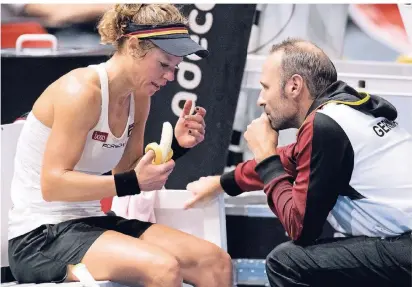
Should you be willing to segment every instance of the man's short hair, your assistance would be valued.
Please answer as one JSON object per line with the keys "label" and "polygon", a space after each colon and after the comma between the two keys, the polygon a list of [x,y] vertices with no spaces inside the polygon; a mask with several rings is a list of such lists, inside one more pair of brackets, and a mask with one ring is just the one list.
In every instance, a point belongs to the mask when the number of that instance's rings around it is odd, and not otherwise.
{"label": "man's short hair", "polygon": [[329,57],[319,47],[312,43],[302,39],[296,38],[288,38],[280,43],[272,46],[271,53],[283,51],[281,66],[281,83],[283,90],[288,79],[295,74],[299,74],[305,81],[310,94],[312,98],[315,98],[330,85],[336,81],[337,81],[337,73],[335,67]]}

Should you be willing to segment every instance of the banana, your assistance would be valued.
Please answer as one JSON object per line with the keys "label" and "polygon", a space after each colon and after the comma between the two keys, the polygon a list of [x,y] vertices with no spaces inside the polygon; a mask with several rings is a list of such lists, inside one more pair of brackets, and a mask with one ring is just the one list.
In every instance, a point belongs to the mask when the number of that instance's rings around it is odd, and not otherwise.
{"label": "banana", "polygon": [[172,151],[171,146],[173,138],[173,129],[172,125],[168,122],[164,122],[163,125],[161,137],[160,142],[160,144],[159,144],[155,142],[148,144],[145,148],[145,152],[146,154],[149,150],[153,150],[155,154],[155,159],[154,157],[153,163],[157,165],[164,163],[168,161],[172,158],[173,154],[173,149]]}

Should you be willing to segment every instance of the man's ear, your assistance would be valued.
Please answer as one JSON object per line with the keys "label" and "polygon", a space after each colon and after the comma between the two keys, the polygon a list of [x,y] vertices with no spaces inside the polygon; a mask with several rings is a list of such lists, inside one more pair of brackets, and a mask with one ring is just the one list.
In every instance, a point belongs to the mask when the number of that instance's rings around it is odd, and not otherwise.
{"label": "man's ear", "polygon": [[292,97],[292,98],[296,98],[302,93],[304,86],[304,80],[302,76],[298,74],[294,74],[289,80],[286,86],[288,90],[286,91],[289,93],[286,93]]}

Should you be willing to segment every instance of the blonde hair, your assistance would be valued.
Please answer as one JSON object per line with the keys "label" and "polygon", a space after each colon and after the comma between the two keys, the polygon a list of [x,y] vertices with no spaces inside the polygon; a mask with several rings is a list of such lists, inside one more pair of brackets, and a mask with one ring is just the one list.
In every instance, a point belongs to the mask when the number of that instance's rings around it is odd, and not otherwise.
{"label": "blonde hair", "polygon": [[[97,28],[100,35],[102,44],[111,44],[119,50],[122,46],[126,37],[122,37],[125,33],[125,29],[128,23],[132,23],[136,24],[145,25],[174,24],[182,24],[187,25],[188,21],[178,8],[171,4],[116,4],[113,8],[105,12],[100,21]],[[146,51],[154,47],[154,44],[147,40],[138,41],[142,51]]]}

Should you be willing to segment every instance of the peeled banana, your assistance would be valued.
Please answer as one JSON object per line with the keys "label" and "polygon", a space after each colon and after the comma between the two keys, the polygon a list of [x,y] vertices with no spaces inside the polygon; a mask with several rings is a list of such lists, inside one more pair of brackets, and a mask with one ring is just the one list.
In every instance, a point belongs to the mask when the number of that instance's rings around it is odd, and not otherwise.
{"label": "peeled banana", "polygon": [[173,154],[173,149],[172,151],[171,146],[173,139],[173,128],[170,122],[164,122],[163,125],[161,137],[160,142],[160,144],[159,144],[155,142],[148,144],[145,148],[145,152],[146,154],[149,150],[153,150],[155,154],[155,159],[154,157],[153,163],[157,165],[164,163],[168,161],[172,158]]}

